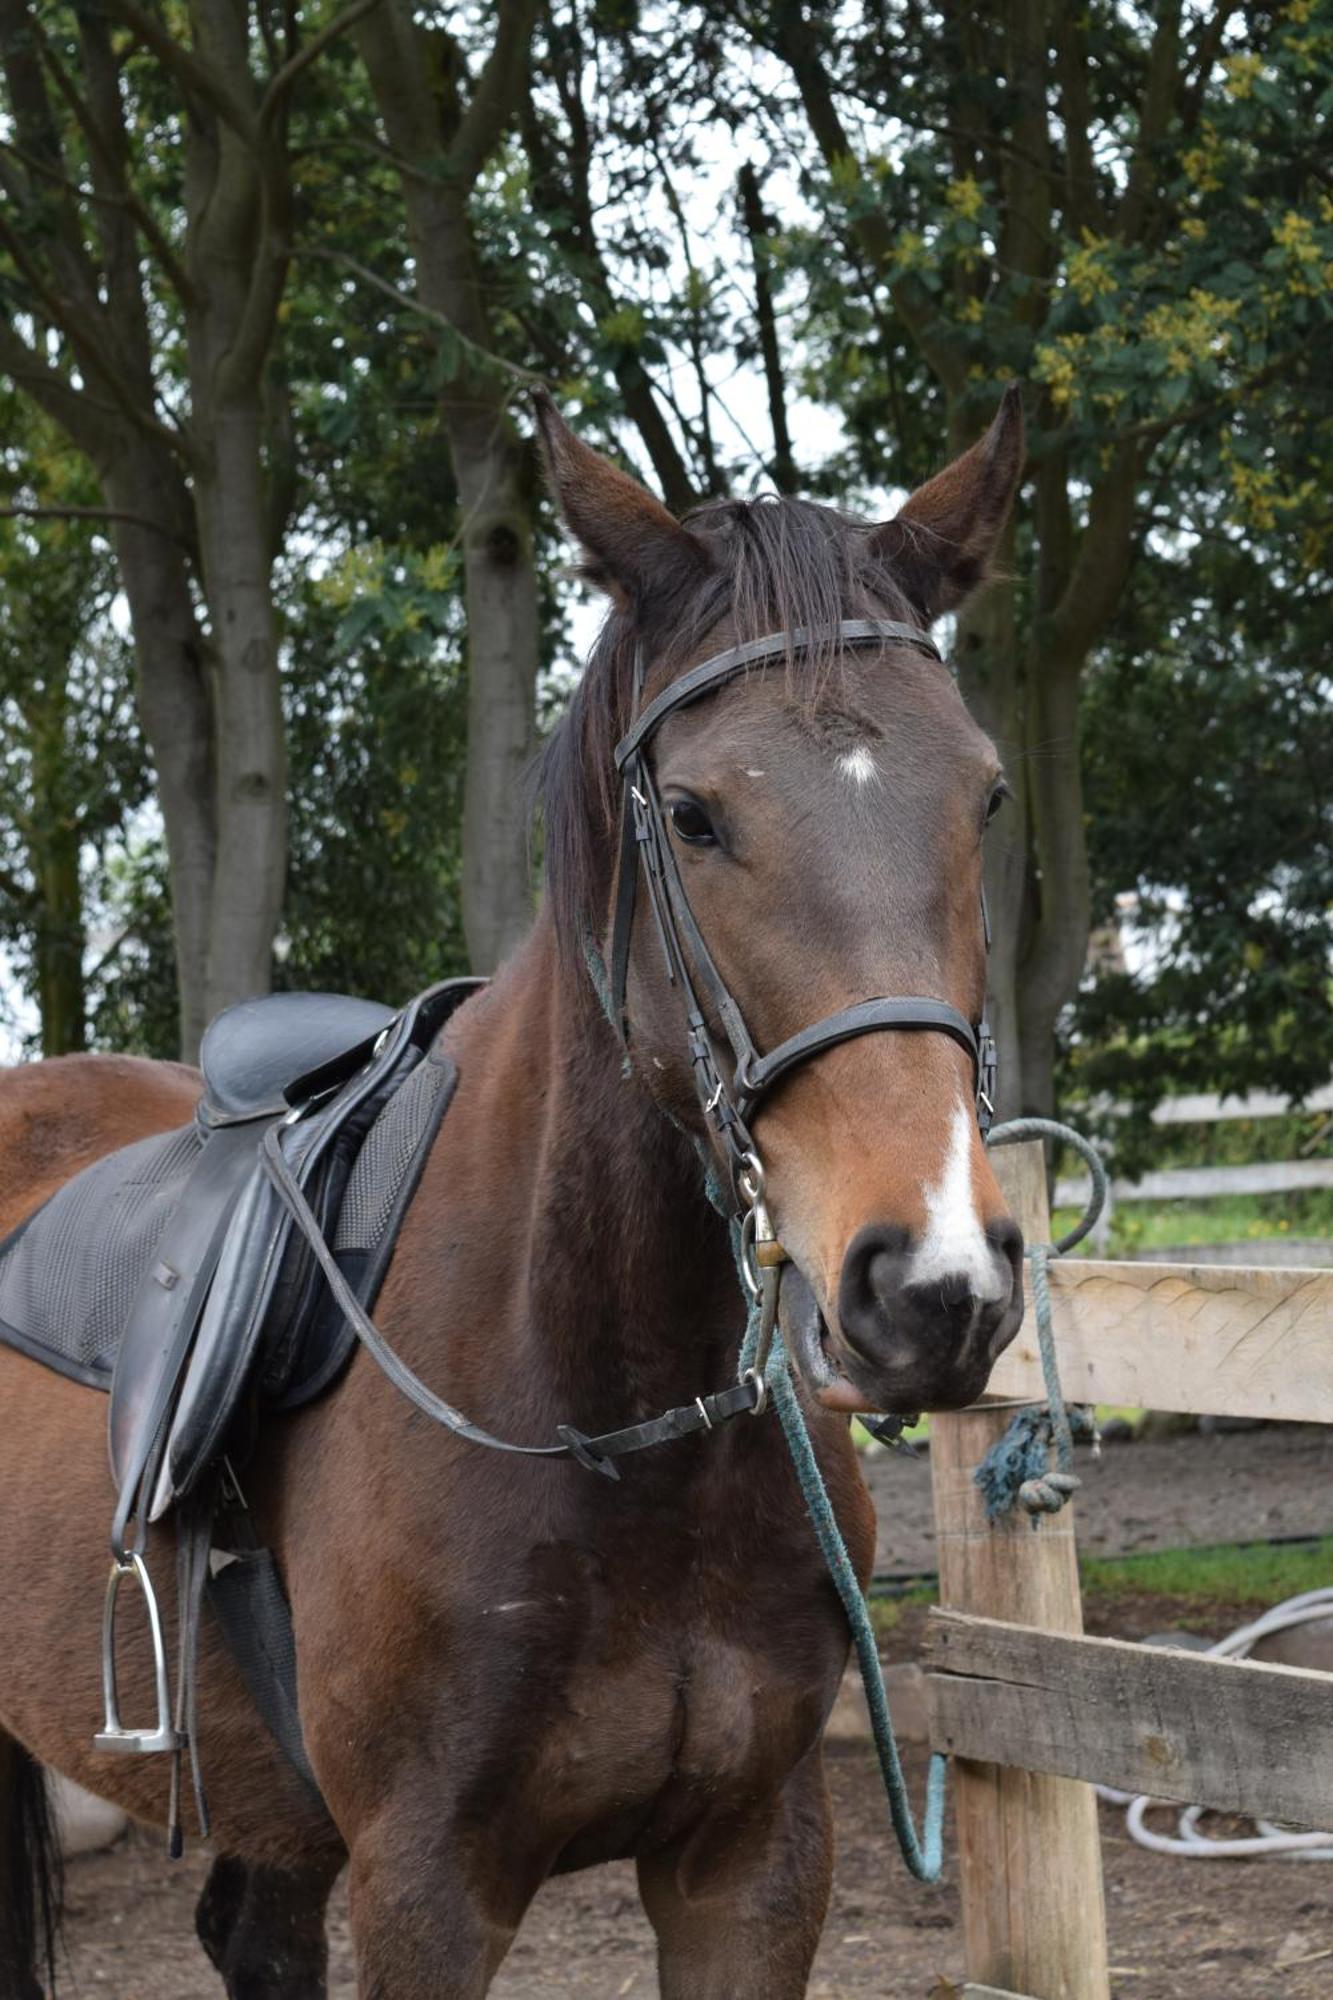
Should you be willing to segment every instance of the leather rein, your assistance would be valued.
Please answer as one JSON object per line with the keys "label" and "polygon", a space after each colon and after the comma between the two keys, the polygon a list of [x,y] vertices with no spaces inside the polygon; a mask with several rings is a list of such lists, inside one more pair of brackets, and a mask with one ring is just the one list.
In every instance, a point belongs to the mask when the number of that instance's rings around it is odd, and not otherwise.
{"label": "leather rein", "polygon": [[[743,1413],[760,1415],[768,1402],[763,1370],[776,1319],[778,1278],[787,1254],[775,1236],[765,1203],[763,1166],[749,1126],[761,1099],[792,1068],[826,1049],[866,1033],[889,1029],[947,1033],[967,1051],[973,1063],[977,1115],[983,1136],[992,1124],[997,1052],[984,1014],[975,1025],[947,1002],[920,996],[874,996],[832,1013],[761,1055],[703,937],[686,896],[648,754],[655,732],[669,716],[748,671],[810,649],[811,635],[801,630],[773,634],[724,650],[689,670],[642,707],[645,671],[642,647],[635,652],[632,725],[614,752],[623,787],[619,860],[607,992],[598,991],[621,1041],[628,1047],[627,985],[639,874],[643,874],[670,981],[683,995],[690,1057],[699,1103],[728,1163],[740,1226],[738,1264],[745,1286],[762,1306],[763,1330],[755,1361],[738,1384],[639,1424],[591,1437],[569,1424],[557,1425],[555,1445],[525,1445],[495,1437],[435,1394],[393,1350],[353,1292],[282,1149],[281,1132],[304,1114],[300,1106],[266,1133],[262,1162],[355,1334],[393,1385],[427,1418],[473,1444],[529,1457],[570,1458],[610,1479],[619,1479],[618,1457],[706,1430]],[[929,635],[897,620],[843,620],[837,634],[844,648],[906,645],[943,659]],[[718,1035],[699,995],[700,985],[735,1063],[728,1079],[717,1062]],[[982,920],[988,947],[990,940],[983,895]]]}

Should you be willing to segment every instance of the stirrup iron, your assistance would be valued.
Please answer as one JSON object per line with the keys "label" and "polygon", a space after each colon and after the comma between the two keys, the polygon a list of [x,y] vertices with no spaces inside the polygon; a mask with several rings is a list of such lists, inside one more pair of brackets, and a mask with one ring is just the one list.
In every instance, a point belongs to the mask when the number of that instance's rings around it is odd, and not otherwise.
{"label": "stirrup iron", "polygon": [[[108,1582],[102,1621],[102,1675],[105,1712],[104,1726],[93,1738],[95,1750],[123,1754],[176,1753],[185,1746],[186,1737],[172,1726],[166,1655],[158,1603],[142,1556],[132,1551],[114,1558]],[[121,1582],[131,1575],[137,1581],[144,1601],[152,1647],[157,1714],[156,1726],[150,1729],[125,1728],[120,1719],[115,1653],[115,1623],[117,1599]]]}

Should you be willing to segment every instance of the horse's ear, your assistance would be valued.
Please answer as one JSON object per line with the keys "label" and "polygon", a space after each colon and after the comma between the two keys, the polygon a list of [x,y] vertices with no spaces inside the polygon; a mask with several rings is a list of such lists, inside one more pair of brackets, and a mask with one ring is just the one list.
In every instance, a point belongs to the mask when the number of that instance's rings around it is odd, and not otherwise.
{"label": "horse's ear", "polygon": [[585,550],[585,576],[638,613],[699,581],[713,566],[703,545],[636,481],[574,435],[543,388],[533,398],[551,483],[563,518]]}
{"label": "horse's ear", "polygon": [[932,620],[961,603],[986,577],[1018,486],[1024,463],[1024,429],[1021,390],[1017,383],[1008,385],[997,414],[983,438],[912,495],[895,518],[872,532],[871,546],[926,620]]}

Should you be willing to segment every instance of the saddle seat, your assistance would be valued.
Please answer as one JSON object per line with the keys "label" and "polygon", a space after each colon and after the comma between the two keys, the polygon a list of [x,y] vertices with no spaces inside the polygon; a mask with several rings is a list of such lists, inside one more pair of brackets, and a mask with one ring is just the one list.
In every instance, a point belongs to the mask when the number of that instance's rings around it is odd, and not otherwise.
{"label": "saddle seat", "polygon": [[215,1018],[203,1036],[200,1055],[208,1120],[213,1124],[276,1115],[316,1094],[309,1081],[331,1067],[357,1067],[371,1055],[374,1042],[395,1018],[393,1009],[373,1001],[323,993],[282,992],[234,1005]]}

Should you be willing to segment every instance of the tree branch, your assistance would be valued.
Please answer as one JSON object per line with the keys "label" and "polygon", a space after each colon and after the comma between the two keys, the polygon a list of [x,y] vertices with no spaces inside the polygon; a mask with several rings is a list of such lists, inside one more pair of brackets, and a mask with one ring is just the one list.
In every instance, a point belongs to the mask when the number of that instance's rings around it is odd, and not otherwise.
{"label": "tree branch", "polygon": [[205,105],[250,144],[255,135],[255,119],[249,107],[235,99],[210,68],[174,38],[162,22],[134,0],[104,0],[105,7],[143,43],[176,78],[188,95],[198,103]]}
{"label": "tree branch", "polygon": [[427,305],[419,298],[405,293],[363,263],[346,253],[309,245],[302,247],[298,255],[338,264],[404,309],[411,312],[443,332],[464,351],[476,368],[506,374],[525,387],[546,386],[542,377],[469,340],[448,316]]}
{"label": "tree branch", "polygon": [[[552,67],[569,134],[562,161],[555,160],[530,90],[525,95],[521,118],[521,131],[531,173],[535,206],[546,213],[553,239],[582,279],[588,301],[596,313],[609,316],[617,305],[596,231],[588,178],[593,145],[577,84],[584,60],[575,25],[564,24],[567,39],[557,43],[557,27],[548,10],[548,33],[552,39]],[[611,353],[611,367],[628,415],[637,429],[668,508],[681,515],[697,502],[698,492],[666,419],[659,407],[651,378],[633,347],[616,345]]]}
{"label": "tree branch", "polygon": [[1125,244],[1136,244],[1140,240],[1155,191],[1158,149],[1167,135],[1176,106],[1180,84],[1181,0],[1162,0],[1150,51],[1140,111],[1138,137],[1115,221],[1116,233]]}
{"label": "tree branch", "polygon": [[1127,441],[1118,447],[1108,470],[1097,479],[1090,492],[1087,519],[1061,600],[1041,623],[1053,658],[1077,674],[1088,650],[1113,613],[1128,573],[1134,542],[1135,506],[1145,456],[1141,446]]}
{"label": "tree branch", "polygon": [[77,446],[93,462],[105,459],[115,448],[118,431],[116,411],[96,400],[88,389],[78,389],[38,354],[0,317],[0,368],[23,385],[45,412],[67,432]]}
{"label": "tree branch", "polygon": [[119,190],[115,195],[74,188],[70,191],[85,199],[106,205],[119,204],[129,212],[179,297],[185,301],[194,295],[190,280],[171,243],[145,203],[133,187],[115,150],[45,35],[42,35],[43,57],[65,101],[85,133],[91,149]]}
{"label": "tree branch", "polygon": [[495,39],[448,152],[448,165],[462,187],[469,192],[494,151],[520,100],[536,11],[536,0],[498,0]]}
{"label": "tree branch", "polygon": [[787,495],[797,491],[798,481],[787,418],[786,387],[778,335],[770,267],[769,226],[755,169],[748,161],[741,169],[738,182],[743,223],[750,243],[754,269],[755,306],[774,446],[772,476],[779,491]]}
{"label": "tree branch", "polygon": [[261,131],[267,130],[302,72],[323,53],[330,44],[380,4],[382,0],[353,0],[353,3],[292,54],[271,80],[260,105],[259,122]]}
{"label": "tree branch", "polygon": [[123,510],[97,506],[47,505],[27,505],[16,503],[0,503],[0,518],[23,519],[63,519],[116,522],[139,527],[161,536],[189,554],[193,553],[191,544],[182,536],[148,516]]}
{"label": "tree branch", "polygon": [[[929,294],[907,273],[891,278],[895,245],[890,226],[878,205],[862,204],[847,224],[879,279],[888,286],[893,305],[926,361],[950,397],[960,397],[966,389],[967,363],[963,352],[937,330],[937,315]],[[838,112],[831,84],[812,29],[799,4],[785,4],[779,9],[773,42],[774,50],[791,69],[813,135],[830,172],[852,166],[859,174],[859,162]]]}

